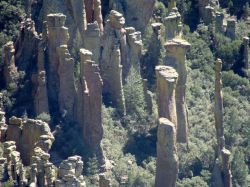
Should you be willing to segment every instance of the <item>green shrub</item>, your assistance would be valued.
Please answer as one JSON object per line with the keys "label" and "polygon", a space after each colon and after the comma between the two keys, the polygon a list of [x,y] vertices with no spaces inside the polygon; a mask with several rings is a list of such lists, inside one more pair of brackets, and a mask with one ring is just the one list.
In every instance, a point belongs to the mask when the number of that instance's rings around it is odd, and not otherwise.
{"label": "green shrub", "polygon": [[51,119],[51,118],[50,114],[44,112],[40,114],[39,114],[36,118],[43,121],[47,123],[50,123]]}
{"label": "green shrub", "polygon": [[126,84],[124,86],[124,92],[126,104],[127,113],[132,116],[136,119],[141,120],[145,119],[146,117],[145,106],[146,108],[145,102],[143,88],[143,83],[140,75],[132,65],[129,74],[126,80]]}

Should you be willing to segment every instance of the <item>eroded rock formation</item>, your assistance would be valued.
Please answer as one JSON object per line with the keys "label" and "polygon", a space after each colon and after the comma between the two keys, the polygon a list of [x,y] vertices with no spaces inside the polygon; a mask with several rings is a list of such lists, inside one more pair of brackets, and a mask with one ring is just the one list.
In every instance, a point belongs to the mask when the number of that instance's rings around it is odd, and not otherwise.
{"label": "eroded rock formation", "polygon": [[214,8],[212,9],[220,7],[219,6],[219,1],[217,0],[198,0],[198,4],[199,12],[200,15],[203,20],[207,19],[207,12],[206,8],[209,7]]}
{"label": "eroded rock formation", "polygon": [[243,56],[244,67],[245,71],[248,71],[249,69],[249,39],[248,37],[244,37],[243,40],[243,45],[244,49]]}
{"label": "eroded rock formation", "polygon": [[95,23],[89,23],[87,26],[87,30],[85,31],[85,35],[84,39],[85,43],[85,48],[89,50],[93,53],[93,61],[99,64],[101,55],[101,40],[102,40],[101,36],[100,29],[97,22],[93,22]]}
{"label": "eroded rock formation", "polygon": [[148,24],[153,12],[155,0],[136,0],[138,1],[130,0],[124,0],[123,2],[116,0],[111,0],[110,3],[110,9],[113,9],[123,13],[127,21],[127,25],[135,28],[143,33],[147,25]]}
{"label": "eroded rock formation", "polygon": [[66,187],[70,186],[85,187],[86,185],[83,178],[82,173],[83,167],[83,163],[80,156],[72,156],[67,159],[61,162],[58,169],[58,177],[55,182],[55,187]]}
{"label": "eroded rock formation", "polygon": [[76,92],[75,93],[74,78],[74,60],[69,53],[67,45],[60,45],[57,49],[56,51],[59,58],[59,65],[58,69],[59,81],[59,96],[58,94],[59,104],[60,110],[62,115],[66,117],[66,119],[71,119],[73,118],[74,100]]}
{"label": "eroded rock formation", "polygon": [[214,112],[216,131],[217,135],[218,147],[219,151],[222,150],[225,144],[224,132],[223,115],[223,103],[222,86],[221,71],[222,65],[222,61],[219,59],[217,59],[215,63],[215,105]]}
{"label": "eroded rock formation", "polygon": [[44,112],[45,113],[49,113],[48,97],[47,90],[47,80],[45,68],[45,49],[46,47],[44,42],[46,41],[46,35],[43,37],[45,41],[41,41],[39,44],[38,48],[37,67],[37,74],[34,74],[32,78],[33,86],[34,86],[33,90],[34,104],[36,116]]}
{"label": "eroded rock formation", "polygon": [[122,14],[113,10],[110,13],[109,19],[106,24],[105,28],[104,39],[104,47],[102,52],[101,65],[100,63],[102,77],[104,86],[103,91],[104,95],[109,95],[113,105],[117,107],[121,114],[125,114],[126,112],[124,95],[123,90],[123,78],[122,80],[123,68],[122,63],[126,62],[126,45],[127,47],[126,40],[126,32],[124,28],[125,21]]}
{"label": "eroded rock formation", "polygon": [[3,73],[5,85],[10,88],[16,85],[16,82],[19,76],[19,74],[15,65],[15,55],[14,57],[15,49],[13,43],[14,42],[7,42],[3,47]]}
{"label": "eroded rock formation", "polygon": [[187,142],[188,120],[186,102],[186,82],[187,76],[186,55],[187,51],[190,47],[190,44],[186,41],[182,39],[174,38],[173,40],[169,40],[165,43],[166,55],[166,64],[171,66],[175,68],[179,76],[177,81],[176,90],[176,100],[177,122],[178,126],[177,131],[177,141],[180,142]]}
{"label": "eroded rock formation", "polygon": [[229,158],[231,154],[230,151],[225,148],[224,126],[223,121],[223,103],[222,84],[221,73],[222,65],[222,61],[218,58],[215,63],[215,107],[214,109],[215,123],[217,138],[217,156],[221,158],[220,168],[221,176],[223,182],[223,186],[233,187],[232,186],[232,177]]}
{"label": "eroded rock formation", "polygon": [[[28,68],[32,66],[32,63],[36,62],[37,58],[38,50],[38,45],[39,43],[42,39],[38,34],[35,29],[35,25],[34,21],[29,18],[28,18],[22,22],[21,25],[19,37],[18,37],[16,42],[15,43],[15,47],[16,53],[15,51],[16,66],[17,64],[19,70],[24,71]],[[26,71],[27,75],[31,72]]]}
{"label": "eroded rock formation", "polygon": [[[48,152],[54,140],[54,138],[47,123],[43,122],[39,120],[34,120],[30,119],[24,120],[20,118],[19,118],[14,117],[10,118],[7,130],[7,135],[6,139],[9,140],[14,141],[16,142],[17,150],[21,153],[21,157],[25,165],[29,165],[31,162],[31,158],[33,154],[33,151],[36,146],[36,143],[40,141],[39,145],[43,148]],[[45,138],[41,135],[45,135],[48,137],[46,138]]]}
{"label": "eroded rock formation", "polygon": [[103,35],[103,30],[104,32],[103,25],[103,20],[101,12],[101,0],[84,0],[86,9],[87,21],[88,23],[92,23],[96,21],[98,24],[101,36]]}
{"label": "eroded rock formation", "polygon": [[209,5],[205,7],[204,15],[203,20],[206,25],[212,24],[214,22],[215,18],[215,11],[214,7],[213,7]]}
{"label": "eroded rock formation", "polygon": [[128,27],[127,29],[126,27],[126,31],[127,45],[128,43],[127,50],[127,59],[126,63],[122,63],[123,67],[123,79],[127,79],[126,78],[132,66],[134,67],[136,71],[140,74],[140,63],[142,52],[142,45],[143,47],[141,36],[141,32],[136,31],[134,28],[130,27]]}
{"label": "eroded rock formation", "polygon": [[176,37],[181,35],[182,24],[181,20],[181,16],[176,7],[174,7],[166,18],[164,18],[165,32],[165,38],[166,40],[170,40]]}
{"label": "eroded rock formation", "polygon": [[216,12],[215,23],[215,31],[217,32],[224,33],[224,25],[223,27],[224,14],[221,12]]}
{"label": "eroded rock formation", "polygon": [[228,19],[227,21],[226,36],[228,36],[230,38],[234,40],[236,37],[236,31],[237,21],[234,19]]}
{"label": "eroded rock formation", "polygon": [[[13,180],[15,185],[21,184],[25,184],[27,182],[24,180],[24,176],[23,165],[21,160],[20,153],[16,150],[16,146],[14,141],[5,141],[3,145],[3,157],[5,158],[0,159],[3,161],[4,165],[4,171],[3,171],[8,177],[8,178]],[[7,172],[6,170],[7,168]]]}
{"label": "eroded rock formation", "polygon": [[177,178],[178,170],[178,160],[176,146],[176,130],[175,126],[172,122],[165,118],[160,118],[159,121],[157,136],[157,154],[156,173],[155,186],[158,187],[175,187]]}
{"label": "eroded rock formation", "polygon": [[171,67],[167,66],[156,66],[155,71],[156,69],[157,85],[157,93],[158,113],[159,117],[163,117],[168,119],[174,124],[176,129],[178,129],[177,123],[176,104],[176,97],[175,99],[176,94],[175,92],[178,75],[175,69]]}
{"label": "eroded rock formation", "polygon": [[143,75],[143,77],[148,79],[149,83],[154,84],[155,82],[156,77],[155,76],[155,67],[159,62],[161,55],[161,50],[163,45],[163,41],[161,40],[162,24],[163,23],[154,23],[152,24],[151,24],[153,31],[150,41],[148,49],[149,49],[143,57],[143,67],[144,71],[142,71]]}
{"label": "eroded rock formation", "polygon": [[104,159],[103,152],[101,146],[101,141],[103,137],[102,114],[102,90],[103,84],[98,65],[91,61],[91,53],[82,48],[80,51],[81,57],[81,69],[82,73],[81,73],[84,77],[83,87],[81,88],[83,93],[83,131],[84,142],[86,143],[97,156],[100,161],[104,163]]}
{"label": "eroded rock formation", "polygon": [[58,103],[60,112],[66,119],[71,119],[73,116],[74,98],[75,94],[74,79],[74,61],[69,52],[67,45],[69,39],[68,28],[64,27],[66,16],[62,14],[50,14],[47,16],[48,32],[48,57],[49,62],[48,83],[49,81],[48,88],[48,94],[53,102]]}
{"label": "eroded rock formation", "polygon": [[[7,128],[6,120],[5,117],[5,113],[0,106],[0,143],[1,141],[2,143],[5,139]],[[0,99],[0,104],[1,106],[1,98]],[[0,96],[1,97],[1,94]]]}

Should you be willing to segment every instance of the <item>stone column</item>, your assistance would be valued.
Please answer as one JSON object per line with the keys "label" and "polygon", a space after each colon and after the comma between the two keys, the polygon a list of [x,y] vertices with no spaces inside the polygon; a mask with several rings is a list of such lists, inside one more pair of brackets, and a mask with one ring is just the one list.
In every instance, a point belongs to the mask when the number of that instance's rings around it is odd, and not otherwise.
{"label": "stone column", "polygon": [[168,4],[168,9],[170,13],[172,9],[175,8],[176,8],[176,0],[170,0],[170,2]]}
{"label": "stone column", "polygon": [[177,176],[178,172],[178,160],[176,146],[176,134],[175,125],[167,119],[165,118],[160,118],[159,121],[157,136],[157,154],[156,173],[155,186],[158,187],[175,187],[176,185]]}
{"label": "stone column", "polygon": [[[105,76],[105,82],[106,84],[107,82],[109,88],[108,88],[110,96],[111,99],[115,107],[116,105],[118,109],[118,112],[119,110],[120,114],[125,115],[126,113],[125,103],[125,99],[123,90],[122,75],[121,55],[121,53],[119,48],[120,47],[116,45],[113,50],[114,50],[112,54],[111,55],[111,68],[109,68],[109,72],[108,70],[105,75],[109,74],[113,76],[108,77],[108,81],[107,78],[106,80],[107,76]],[[107,85],[103,85],[106,87]]]}
{"label": "stone column", "polygon": [[204,14],[203,20],[206,25],[209,25],[213,23],[215,18],[215,14],[214,9],[212,6],[209,5],[205,7],[205,12],[204,10],[205,16]]}
{"label": "stone column", "polygon": [[[142,47],[141,32],[136,32],[134,29],[134,32],[130,32],[133,31],[130,29],[125,31],[127,31],[126,39],[127,37],[128,49],[128,55],[127,53],[128,60],[127,58],[128,62],[124,66],[128,73],[132,65],[134,67],[136,71],[140,74],[140,63],[142,52]],[[126,79],[126,76],[123,77]]]}
{"label": "stone column", "polygon": [[48,30],[48,50],[49,60],[48,87],[49,95],[52,101],[56,104],[58,100],[58,103],[60,112],[62,116],[69,120],[71,120],[73,116],[73,109],[75,92],[74,83],[74,62],[69,52],[67,44],[69,37],[68,28],[64,27],[66,16],[62,14],[50,14],[47,16]]}
{"label": "stone column", "polygon": [[186,107],[186,84],[187,76],[186,55],[187,51],[190,47],[190,45],[187,41],[180,39],[175,38],[175,39],[167,41],[165,44],[165,47],[167,55],[166,60],[166,64],[174,67],[176,70],[179,76],[177,81],[176,90],[176,100],[177,122],[177,141],[180,142],[185,143],[187,142],[188,126],[187,105]]}
{"label": "stone column", "polygon": [[84,1],[85,0],[70,0],[71,5],[72,9],[73,16],[77,26],[79,29],[81,36],[83,33],[87,28],[86,12],[85,8],[86,8]]}
{"label": "stone column", "polygon": [[59,97],[59,87],[60,89],[59,81],[60,83],[58,72],[59,63],[59,59],[57,51],[57,47],[59,47],[62,45],[67,45],[68,40],[69,36],[68,33],[68,29],[64,26],[66,18],[66,16],[62,14],[50,14],[47,16],[48,34],[48,62],[49,60],[47,76],[48,80],[48,98],[50,103],[54,102],[52,103],[54,104],[49,107],[51,107],[56,111],[60,111],[58,101],[59,103],[58,95]]}
{"label": "stone column", "polygon": [[89,23],[93,23],[93,22],[97,21],[100,31],[100,35],[103,36],[104,29],[103,28],[103,20],[101,10],[101,0],[84,0],[85,4],[87,18],[87,22]]}
{"label": "stone column", "polygon": [[38,48],[37,67],[38,70],[34,77],[33,82],[35,88],[34,93],[34,98],[35,112],[37,116],[42,113],[45,112],[45,113],[49,113],[48,99],[47,88],[47,83],[46,72],[44,67],[45,55],[44,56],[45,51],[44,50],[45,46],[43,42],[41,42],[38,44]]}
{"label": "stone column", "polygon": [[57,49],[56,51],[59,59],[58,73],[59,77],[59,96],[58,94],[60,113],[61,111],[62,116],[69,120],[73,120],[73,116],[74,112],[73,110],[74,104],[74,100],[76,93],[74,83],[74,60],[71,56],[69,52],[68,47],[67,45],[60,45]]}
{"label": "stone column", "polygon": [[107,21],[105,29],[104,38],[104,42],[101,60],[100,66],[103,82],[103,93],[107,100],[109,100],[113,106],[117,108],[121,115],[125,115],[126,113],[125,102],[123,88],[123,80],[122,78],[124,67],[121,63],[125,63],[127,59],[125,53],[126,55],[126,33],[123,27],[125,23],[123,16],[119,12],[112,10]]}
{"label": "stone column", "polygon": [[87,25],[87,29],[85,33],[84,43],[85,48],[89,50],[93,53],[93,61],[95,61],[98,65],[100,61],[101,43],[100,29],[97,22],[93,22],[95,23],[90,23]]}
{"label": "stone column", "polygon": [[205,17],[205,7],[210,4],[209,3],[210,0],[198,0],[198,5],[199,13],[202,19]]}
{"label": "stone column", "polygon": [[86,50],[82,49],[80,50],[81,60],[81,73],[84,77],[83,98],[83,131],[84,143],[94,152],[92,153],[96,153],[98,159],[103,165],[104,159],[103,152],[101,146],[101,141],[103,137],[102,114],[102,90],[103,84],[98,65],[92,61],[86,58],[90,57],[86,51]]}
{"label": "stone column", "polygon": [[224,33],[224,29],[223,25],[224,15],[222,12],[216,12],[215,24],[215,28],[216,32]]}
{"label": "stone column", "polygon": [[165,32],[165,40],[170,40],[176,37],[181,35],[181,31],[182,27],[181,17],[180,13],[179,13],[177,8],[173,8],[172,10],[166,18],[164,18]]}
{"label": "stone column", "polygon": [[236,38],[236,23],[237,23],[235,19],[228,19],[227,21],[226,36],[227,36],[233,40]]}
{"label": "stone column", "polygon": [[55,187],[77,186],[78,187],[86,187],[86,185],[84,179],[82,175],[83,165],[83,163],[80,156],[72,156],[65,160],[60,163],[58,170],[57,180],[55,182]]}
{"label": "stone column", "polygon": [[223,115],[223,101],[222,86],[221,71],[222,65],[222,61],[219,59],[217,59],[215,63],[215,106],[214,110],[215,122],[218,145],[218,154],[220,150],[222,150],[225,144],[224,132]]}
{"label": "stone column", "polygon": [[14,42],[7,42],[3,47],[3,76],[5,84],[8,88],[14,85],[16,85],[16,82],[19,76],[19,74],[15,65],[15,58],[14,53],[15,55],[15,49],[13,43]]}
{"label": "stone column", "polygon": [[230,151],[224,148],[221,151],[222,163],[222,167],[223,179],[224,187],[230,187],[234,186],[232,184],[232,176],[230,166],[230,162],[229,158],[231,154]]}
{"label": "stone column", "polygon": [[244,37],[243,40],[244,54],[243,52],[244,62],[244,68],[247,72],[249,69],[249,38],[248,37]]}
{"label": "stone column", "polygon": [[178,75],[175,69],[171,67],[167,66],[156,66],[155,71],[156,71],[157,83],[157,93],[158,113],[159,117],[163,117],[168,119],[174,124],[176,129],[178,129],[177,122],[176,105],[176,101],[175,96],[176,98],[175,92]]}
{"label": "stone column", "polygon": [[84,62],[92,59],[92,53],[88,50],[84,49],[80,49],[81,62],[80,63],[80,75],[78,84],[77,95],[77,101],[75,106],[76,108],[76,117],[78,124],[80,124],[82,127],[84,123],[84,118],[83,103],[85,87],[86,81],[84,75]]}
{"label": "stone column", "polygon": [[99,26],[100,32],[100,36],[103,36],[104,32],[103,34],[104,31],[103,24],[102,12],[101,7],[101,0],[94,0],[93,4],[94,16],[94,20],[97,21],[97,22]]}

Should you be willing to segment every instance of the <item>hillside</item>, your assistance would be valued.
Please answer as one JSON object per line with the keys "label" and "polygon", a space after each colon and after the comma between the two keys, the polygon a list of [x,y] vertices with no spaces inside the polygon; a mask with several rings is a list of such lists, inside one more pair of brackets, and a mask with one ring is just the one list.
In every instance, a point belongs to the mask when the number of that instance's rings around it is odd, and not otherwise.
{"label": "hillside", "polygon": [[137,187],[248,187],[250,183],[250,59],[249,41],[250,33],[250,7],[248,0],[64,0],[35,0],[1,0],[0,5],[0,45],[2,49],[0,55],[0,186],[76,187],[114,187],[118,186]]}

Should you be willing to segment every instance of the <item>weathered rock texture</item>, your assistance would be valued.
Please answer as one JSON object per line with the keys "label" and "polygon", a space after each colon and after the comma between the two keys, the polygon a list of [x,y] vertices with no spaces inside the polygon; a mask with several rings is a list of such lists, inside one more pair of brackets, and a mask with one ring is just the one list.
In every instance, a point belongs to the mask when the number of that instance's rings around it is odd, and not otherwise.
{"label": "weathered rock texture", "polygon": [[232,177],[230,165],[230,155],[231,155],[230,151],[224,148],[221,150],[222,164],[222,168],[224,187],[230,187],[234,186],[232,184]]}
{"label": "weathered rock texture", "polygon": [[52,163],[49,162],[50,154],[47,153],[39,147],[35,147],[34,149],[34,153],[32,157],[31,163],[30,178],[30,183],[33,183],[38,186],[53,186],[53,182],[55,179],[56,174],[54,169]]}
{"label": "weathered rock texture", "polygon": [[176,90],[176,101],[177,121],[177,141],[180,142],[187,142],[188,120],[186,102],[186,84],[187,74],[186,57],[186,53],[190,46],[190,45],[187,41],[180,39],[175,38],[175,39],[167,41],[165,44],[166,54],[167,58],[166,61],[167,65],[173,66],[176,70],[179,76],[177,81]]}
{"label": "weathered rock texture", "polygon": [[73,157],[69,157],[66,161],[65,159],[59,166],[58,171],[58,177],[55,182],[55,187],[65,187],[72,186],[81,187],[85,187],[86,185],[83,178],[82,173],[83,167],[83,163],[80,156],[71,156]]}
{"label": "weathered rock texture", "polygon": [[91,61],[91,53],[82,48],[80,51],[81,59],[81,75],[84,75],[83,87],[81,88],[83,93],[83,121],[83,132],[84,142],[98,155],[96,156],[101,160],[105,159],[104,158],[101,146],[101,141],[103,137],[102,114],[102,88],[103,84],[98,65]]}
{"label": "weathered rock texture", "polygon": [[218,8],[219,6],[219,1],[217,0],[198,0],[198,4],[199,12],[200,15],[203,20],[206,19],[207,14],[206,11],[206,7],[209,6],[213,8]]}
{"label": "weathered rock texture", "polygon": [[71,119],[73,116],[74,98],[75,94],[74,79],[74,61],[69,52],[67,45],[69,37],[68,30],[64,25],[66,19],[65,15],[61,14],[49,14],[47,18],[48,28],[48,57],[49,62],[48,83],[49,81],[48,88],[48,93],[50,97],[49,99],[56,103],[58,102],[60,113],[68,119]]}
{"label": "weathered rock texture", "polygon": [[15,51],[14,47],[13,42],[9,42],[3,46],[3,78],[6,86],[8,87],[14,84],[15,85],[17,80],[19,76],[19,74],[15,65],[15,57],[14,55]]}
{"label": "weathered rock texture", "polygon": [[232,39],[235,39],[236,37],[236,29],[237,23],[235,19],[228,19],[227,21],[226,36],[227,36]]}
{"label": "weathered rock texture", "polygon": [[[5,112],[1,109],[1,105],[0,107],[0,142],[3,142],[4,141],[6,136],[7,126],[5,116]],[[1,104],[1,97],[0,99],[0,106]]]}
{"label": "weathered rock texture", "polygon": [[23,178],[23,165],[21,161],[20,153],[16,150],[16,146],[14,141],[5,141],[3,145],[3,157],[7,159],[3,162],[5,162],[7,167],[8,178],[13,180],[15,184],[20,184],[25,182],[26,181],[21,181]]}
{"label": "weathered rock texture", "polygon": [[171,67],[167,66],[156,66],[155,71],[156,71],[157,83],[157,93],[158,113],[159,117],[163,117],[168,119],[174,124],[176,129],[178,129],[177,122],[176,105],[175,92],[178,75],[175,69]]}
{"label": "weathered rock texture", "polygon": [[214,22],[215,16],[215,9],[211,6],[209,5],[205,7],[204,15],[203,20],[206,25],[212,24]]}
{"label": "weathered rock texture", "polygon": [[158,187],[175,187],[178,171],[178,160],[176,146],[176,134],[175,125],[167,119],[165,118],[160,118],[159,121],[157,136],[157,154],[156,173],[155,186]]}
{"label": "weathered rock texture", "polygon": [[141,32],[135,31],[135,29],[131,27],[127,28],[126,27],[126,31],[127,45],[128,43],[127,50],[127,59],[126,63],[122,63],[123,67],[123,77],[125,80],[131,68],[132,65],[139,74],[140,74],[140,63],[142,52],[142,45],[143,47],[141,36]]}
{"label": "weathered rock texture", "polygon": [[38,45],[41,40],[41,38],[38,34],[35,29],[35,25],[34,21],[29,18],[28,18],[21,23],[20,34],[15,43],[15,47],[16,53],[15,51],[16,66],[17,64],[19,70],[24,71],[26,71],[26,74],[29,74],[28,68],[32,67],[33,63],[36,62],[37,58],[38,50]]}
{"label": "weathered rock texture", "polygon": [[[114,9],[120,12],[124,13],[125,17],[127,21],[127,25],[130,26],[135,27],[135,28],[143,33],[144,33],[145,29],[147,25],[148,24],[153,12],[155,0],[136,0],[138,1],[130,0],[125,0],[121,1],[117,0],[111,0],[110,3],[110,9]],[[125,10],[124,11],[124,12],[121,11]]]}
{"label": "weathered rock texture", "polygon": [[143,75],[143,77],[147,79],[151,85],[155,83],[156,76],[155,78],[155,66],[159,63],[161,56],[161,51],[163,44],[163,43],[161,40],[162,23],[154,23],[152,24],[151,24],[153,31],[150,41],[148,49],[149,49],[143,57],[143,67],[144,71],[142,71]]}
{"label": "weathered rock texture", "polygon": [[60,110],[62,115],[69,119],[73,118],[74,100],[75,96],[74,75],[74,61],[70,54],[68,50],[67,45],[60,45],[57,49],[57,54],[59,58],[59,65],[58,70],[59,80],[59,96],[58,94],[59,104]]}
{"label": "weathered rock texture", "polygon": [[43,0],[41,4],[42,5],[33,5],[36,6],[32,9],[36,9],[36,12],[34,12],[32,17],[35,21],[36,19],[37,30],[41,32],[42,28],[43,21],[47,20],[47,14],[61,13],[65,15],[66,15],[67,19],[65,23],[67,28],[69,28],[69,33],[70,37],[69,40],[70,52],[72,49],[77,50],[83,44],[84,36],[84,32],[87,28],[86,11],[85,7],[84,0],[67,0],[63,1],[59,0]]}
{"label": "weathered rock texture", "polygon": [[232,187],[232,177],[229,158],[231,154],[229,150],[225,149],[224,127],[223,120],[223,101],[222,86],[221,71],[222,65],[222,61],[218,58],[215,63],[215,107],[214,109],[215,123],[217,138],[217,145],[218,143],[217,150],[217,156],[221,158],[221,164],[220,162],[221,170],[221,175],[223,183],[223,187],[224,186]]}
{"label": "weathered rock texture", "polygon": [[34,74],[32,80],[34,89],[33,93],[34,101],[35,112],[37,116],[38,115],[44,112],[47,113],[49,113],[48,99],[47,88],[47,81],[46,72],[44,66],[45,57],[44,54],[45,53],[44,48],[45,47],[43,43],[41,41],[38,49],[37,68],[37,74]]}
{"label": "weathered rock texture", "polygon": [[217,135],[218,147],[219,151],[222,150],[225,144],[224,132],[223,115],[223,101],[222,86],[221,71],[222,65],[222,61],[219,59],[217,59],[215,63],[215,105],[214,112],[216,131]]}
{"label": "weathered rock texture", "polygon": [[[31,163],[31,158],[33,154],[33,151],[35,147],[37,142],[44,140],[44,141],[38,144],[46,150],[43,150],[48,152],[54,140],[54,138],[47,123],[43,122],[39,120],[34,120],[30,119],[24,120],[20,118],[12,117],[9,121],[7,132],[7,140],[15,141],[16,142],[17,150],[21,153],[21,157],[23,161],[24,164],[27,165]],[[46,139],[41,135],[46,135],[48,139]]]}
{"label": "weathered rock texture", "polygon": [[249,39],[248,37],[244,37],[243,40],[243,45],[244,49],[243,56],[244,68],[246,71],[249,70]]}
{"label": "weathered rock texture", "polygon": [[217,32],[224,33],[224,25],[223,27],[224,14],[221,12],[216,12],[215,23],[215,31]]}
{"label": "weathered rock texture", "polygon": [[89,23],[87,26],[87,30],[85,32],[85,38],[84,36],[85,45],[84,45],[86,49],[90,50],[93,54],[93,61],[99,64],[101,55],[101,36],[100,29],[97,22],[93,22],[95,23]]}
{"label": "weathered rock texture", "polygon": [[176,8],[176,0],[170,0],[170,2],[168,4],[168,9],[170,13],[172,9],[175,8]]}
{"label": "weathered rock texture", "polygon": [[103,20],[101,10],[101,0],[84,0],[86,9],[87,21],[88,23],[92,23],[96,21],[98,24],[100,31],[101,37],[103,34]]}
{"label": "weathered rock texture", "polygon": [[121,114],[125,114],[126,112],[125,106],[125,102],[123,90],[123,84],[122,73],[123,69],[122,62],[126,62],[126,45],[127,47],[126,40],[126,32],[123,28],[125,21],[122,14],[112,10],[108,19],[105,27],[104,40],[104,47],[102,52],[101,65],[100,63],[102,77],[104,86],[103,91],[104,95],[109,95],[113,106],[117,107]]}
{"label": "weathered rock texture", "polygon": [[170,40],[176,37],[181,35],[181,31],[182,27],[181,17],[180,13],[179,13],[177,8],[175,6],[175,9],[174,7],[166,18],[164,18],[165,32],[165,38],[166,40]]}

